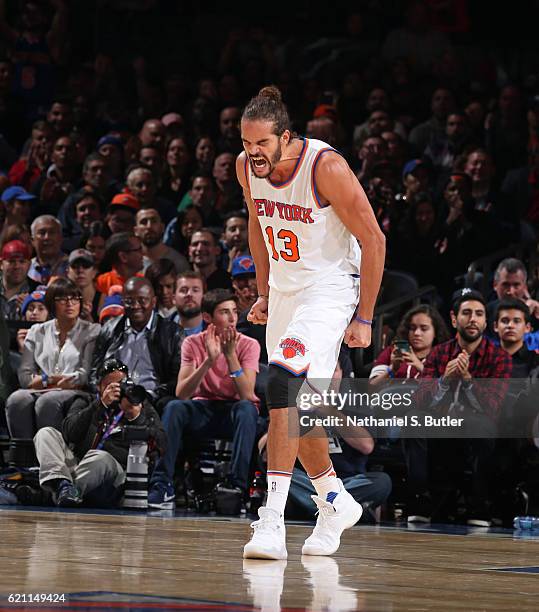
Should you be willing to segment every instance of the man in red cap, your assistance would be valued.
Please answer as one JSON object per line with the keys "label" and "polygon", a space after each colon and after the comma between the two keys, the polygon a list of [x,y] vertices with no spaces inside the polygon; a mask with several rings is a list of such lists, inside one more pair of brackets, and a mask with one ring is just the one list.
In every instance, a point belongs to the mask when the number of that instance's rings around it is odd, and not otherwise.
{"label": "man in red cap", "polygon": [[107,213],[105,221],[109,228],[112,234],[124,232],[132,232],[135,225],[136,212],[140,209],[140,204],[137,198],[131,194],[125,193],[121,193],[114,196],[108,207]]}
{"label": "man in red cap", "polygon": [[0,308],[6,319],[19,319],[20,306],[26,295],[30,290],[27,275],[30,266],[31,256],[30,248],[23,242],[19,240],[13,240],[6,243],[2,249],[0,255]]}

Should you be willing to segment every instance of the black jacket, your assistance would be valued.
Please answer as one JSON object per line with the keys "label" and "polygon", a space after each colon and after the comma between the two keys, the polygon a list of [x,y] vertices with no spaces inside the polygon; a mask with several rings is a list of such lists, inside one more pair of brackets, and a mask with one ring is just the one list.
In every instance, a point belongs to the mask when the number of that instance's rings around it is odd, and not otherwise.
{"label": "black jacket", "polygon": [[[180,364],[180,357],[181,343],[184,338],[183,330],[176,324],[163,318],[154,312],[148,344],[151,359],[159,385],[155,390],[157,398],[154,404],[160,410],[164,400],[174,398]],[[108,358],[117,358],[119,349],[124,341],[124,333],[127,317],[124,315],[110,320],[103,326],[97,339],[92,359],[89,381],[92,390],[96,392],[96,373],[99,366]]]}
{"label": "black jacket", "polygon": [[[91,400],[87,394],[81,394],[74,397],[62,426],[62,433],[65,441],[72,449],[79,462],[91,448],[97,432],[101,430],[101,426],[105,419],[107,410],[100,400]],[[158,415],[149,402],[144,402],[140,415],[132,421],[128,422],[124,415],[119,421],[117,426],[122,429],[128,424],[132,426],[144,426],[148,428],[149,434],[162,455],[166,446],[166,435]],[[107,451],[126,469],[129,447],[129,442],[123,439],[122,432],[113,433],[105,440],[102,450]]]}

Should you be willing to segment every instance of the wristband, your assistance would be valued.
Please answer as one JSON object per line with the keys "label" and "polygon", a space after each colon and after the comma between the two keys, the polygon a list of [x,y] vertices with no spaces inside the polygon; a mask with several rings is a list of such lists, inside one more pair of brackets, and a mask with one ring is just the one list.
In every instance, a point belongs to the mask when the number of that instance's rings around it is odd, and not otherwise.
{"label": "wristband", "polygon": [[387,372],[390,378],[395,378],[395,375],[390,366],[387,366]]}
{"label": "wristband", "polygon": [[48,376],[46,373],[42,373],[41,376],[42,386],[44,389],[48,387]]}
{"label": "wristband", "polygon": [[363,319],[356,315],[355,320],[358,322],[365,325],[372,326],[372,320],[369,320]]}
{"label": "wristband", "polygon": [[444,382],[443,377],[440,377],[438,380],[440,390],[446,392],[449,390],[450,386],[448,383]]}
{"label": "wristband", "polygon": [[229,373],[229,377],[233,378],[237,378],[243,374],[243,369],[241,368],[237,370]]}
{"label": "wristband", "polygon": [[260,294],[259,293],[258,298],[263,298],[267,300],[269,299],[269,295]]}

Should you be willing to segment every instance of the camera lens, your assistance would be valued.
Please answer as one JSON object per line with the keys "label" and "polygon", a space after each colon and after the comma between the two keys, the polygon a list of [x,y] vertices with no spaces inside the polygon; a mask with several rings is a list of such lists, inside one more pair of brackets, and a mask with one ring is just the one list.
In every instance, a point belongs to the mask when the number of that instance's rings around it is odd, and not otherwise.
{"label": "camera lens", "polygon": [[146,398],[146,392],[144,387],[140,385],[136,385],[131,379],[126,379],[120,383],[120,387],[121,397],[126,397],[128,401],[132,404],[139,404],[143,402]]}

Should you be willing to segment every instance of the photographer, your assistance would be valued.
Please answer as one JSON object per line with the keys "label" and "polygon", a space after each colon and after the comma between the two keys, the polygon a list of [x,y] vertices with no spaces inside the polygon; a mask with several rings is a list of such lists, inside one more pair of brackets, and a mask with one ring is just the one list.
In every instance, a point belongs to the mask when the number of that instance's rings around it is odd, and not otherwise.
{"label": "photographer", "polygon": [[62,434],[50,426],[42,429],[33,438],[40,467],[40,484],[52,492],[55,504],[60,507],[75,506],[87,501],[97,506],[113,504],[118,501],[125,478],[130,436],[129,428],[147,429],[149,453],[157,449],[161,454],[167,439],[156,411],[144,397],[144,389],[135,385],[128,377],[128,369],[121,361],[108,358],[97,371],[97,376],[99,396],[93,401],[81,396],[75,398],[63,423]]}

